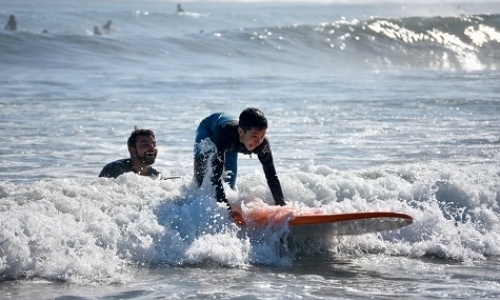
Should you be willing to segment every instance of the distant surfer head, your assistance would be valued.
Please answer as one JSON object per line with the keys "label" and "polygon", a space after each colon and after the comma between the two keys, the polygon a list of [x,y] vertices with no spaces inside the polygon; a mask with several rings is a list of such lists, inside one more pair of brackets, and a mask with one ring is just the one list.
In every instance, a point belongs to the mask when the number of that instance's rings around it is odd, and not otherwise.
{"label": "distant surfer head", "polygon": [[138,129],[137,126],[131,134],[127,142],[129,152],[132,160],[137,161],[143,164],[148,166],[154,164],[158,151],[156,144],[155,134],[152,130],[148,129]]}
{"label": "distant surfer head", "polygon": [[256,108],[247,108],[240,114],[239,119],[239,125],[238,130],[239,138],[240,142],[244,145],[247,150],[252,151],[262,143],[264,139],[268,125],[267,120],[262,111]]}

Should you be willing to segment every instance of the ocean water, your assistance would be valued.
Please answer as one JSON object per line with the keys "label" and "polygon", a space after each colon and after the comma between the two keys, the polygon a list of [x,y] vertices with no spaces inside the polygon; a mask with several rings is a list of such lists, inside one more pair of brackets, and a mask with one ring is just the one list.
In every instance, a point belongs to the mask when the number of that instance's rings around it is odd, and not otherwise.
{"label": "ocean water", "polygon": [[[498,2],[425,4],[371,2],[363,4],[300,2],[290,3],[184,2],[184,13],[176,13],[176,1],[1,1],[0,21],[14,14],[19,24],[16,31],[0,30],[0,299],[459,299],[500,298],[500,7]],[[258,107],[264,111],[270,123],[268,133],[287,204],[306,209],[320,207],[328,212],[395,211],[412,215],[415,223],[399,230],[354,236],[319,235],[313,228],[305,231],[306,241],[285,225],[252,230],[240,228],[228,220],[226,209],[216,204],[212,194],[198,190],[192,184],[192,150],[196,127],[202,118],[218,110],[238,115],[245,107]],[[128,156],[126,140],[135,125],[156,131],[159,153],[155,167],[165,175],[181,178],[162,181],[126,174],[115,180],[96,178],[105,163]],[[254,201],[273,202],[257,157],[241,156],[237,191],[228,191],[229,201],[245,205]],[[112,20],[111,32],[101,29],[106,20]],[[100,27],[101,35],[93,34],[94,25]]]}

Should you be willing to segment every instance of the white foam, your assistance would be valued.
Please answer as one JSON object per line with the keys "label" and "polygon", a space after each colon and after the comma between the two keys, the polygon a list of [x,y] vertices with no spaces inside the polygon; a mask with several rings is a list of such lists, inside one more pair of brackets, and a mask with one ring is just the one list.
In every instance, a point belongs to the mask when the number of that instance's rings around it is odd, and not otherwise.
{"label": "white foam", "polygon": [[[289,204],[304,208],[321,207],[328,212],[393,211],[411,214],[415,223],[402,229],[383,233],[349,237],[329,237],[317,244],[289,245],[281,243],[290,230],[285,227],[267,228],[260,232],[243,230],[229,221],[225,207],[215,202],[209,191],[196,190],[189,179],[160,181],[129,174],[124,175],[115,180],[106,179],[41,181],[28,184],[1,183],[0,248],[2,255],[0,272],[4,277],[35,276],[79,282],[110,282],[127,280],[127,266],[132,264],[175,265],[184,263],[193,264],[208,261],[230,266],[242,266],[252,263],[280,265],[289,264],[298,251],[313,252],[327,250],[351,255],[360,252],[373,252],[412,257],[437,256],[462,260],[473,260],[500,255],[499,222],[495,197],[496,181],[494,168],[468,168],[465,174],[438,164],[433,169],[410,165],[402,167],[368,170],[364,172],[341,172],[309,163],[301,171],[281,176],[285,196]],[[228,191],[230,201],[246,203],[260,199],[272,204],[272,198],[260,172],[242,175],[239,182],[239,193]],[[482,183],[470,178],[483,178]],[[474,172],[482,176],[469,176]]]}

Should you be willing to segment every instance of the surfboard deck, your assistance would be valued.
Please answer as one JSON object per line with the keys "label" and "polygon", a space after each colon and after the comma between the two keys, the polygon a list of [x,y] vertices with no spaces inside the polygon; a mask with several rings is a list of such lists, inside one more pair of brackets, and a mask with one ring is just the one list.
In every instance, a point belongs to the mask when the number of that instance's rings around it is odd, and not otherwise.
{"label": "surfboard deck", "polygon": [[338,213],[332,214],[324,212],[322,209],[310,209],[306,210],[288,206],[283,207],[263,205],[253,205],[238,211],[240,214],[234,221],[242,226],[259,227],[287,224],[293,229],[299,229],[299,227],[317,227],[317,229],[322,231],[325,229],[329,232],[338,235],[354,235],[399,229],[413,223],[413,219],[410,215],[402,213],[385,211]]}

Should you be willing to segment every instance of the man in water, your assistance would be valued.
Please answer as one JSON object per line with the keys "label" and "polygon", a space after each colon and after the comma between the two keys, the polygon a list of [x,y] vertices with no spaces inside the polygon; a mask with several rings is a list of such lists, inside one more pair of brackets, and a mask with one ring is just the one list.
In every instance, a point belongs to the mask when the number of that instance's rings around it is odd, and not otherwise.
{"label": "man in water", "polygon": [[7,23],[4,28],[6,30],[17,30],[17,22],[14,15],[10,15]]}
{"label": "man in water", "polygon": [[102,26],[102,29],[108,34],[109,34],[111,30],[111,26],[112,22],[113,21],[109,20]]}
{"label": "man in water", "polygon": [[[237,173],[237,161],[238,153],[249,154],[256,154],[262,165],[269,186],[276,205],[286,206],[279,179],[276,173],[269,141],[265,136],[268,124],[263,112],[255,108],[247,108],[240,115],[238,120],[233,119],[222,113],[215,113],[202,120],[196,132],[194,155],[194,179],[200,188],[206,175],[208,163],[212,168],[211,183],[215,185],[217,201],[226,203],[231,210],[224,191],[222,180],[226,181],[233,190],[235,188]],[[227,173],[227,177],[223,178],[223,170]]]}
{"label": "man in water", "polygon": [[118,160],[110,163],[105,166],[98,177],[116,178],[121,175],[128,172],[133,172],[140,175],[156,178],[160,177],[161,173],[152,167],[150,166],[154,164],[158,151],[155,136],[152,130],[146,129],[138,129],[137,126],[131,134],[127,142],[130,158]]}

